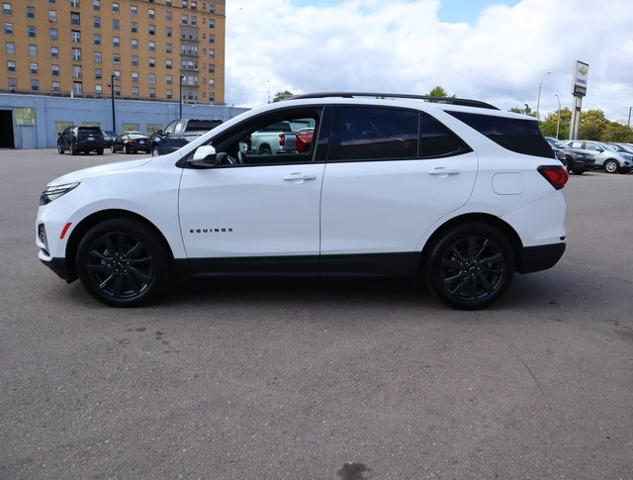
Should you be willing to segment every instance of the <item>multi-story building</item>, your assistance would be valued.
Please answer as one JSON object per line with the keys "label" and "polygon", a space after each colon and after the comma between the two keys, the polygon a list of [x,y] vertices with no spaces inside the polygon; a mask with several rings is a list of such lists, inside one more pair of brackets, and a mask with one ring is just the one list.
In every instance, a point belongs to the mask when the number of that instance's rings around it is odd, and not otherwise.
{"label": "multi-story building", "polygon": [[111,95],[111,76],[114,75],[114,92],[118,97],[165,100],[178,100],[181,93],[185,103],[224,103],[225,45],[225,1],[169,0],[0,0],[1,12],[0,91],[43,93],[96,97]]}

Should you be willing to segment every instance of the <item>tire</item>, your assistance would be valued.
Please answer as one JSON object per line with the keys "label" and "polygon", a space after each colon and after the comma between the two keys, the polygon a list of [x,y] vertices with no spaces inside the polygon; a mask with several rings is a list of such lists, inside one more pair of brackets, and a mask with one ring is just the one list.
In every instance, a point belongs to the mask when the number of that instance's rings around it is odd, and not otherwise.
{"label": "tire", "polygon": [[104,153],[104,149],[102,148],[96,150],[97,155],[103,155]]}
{"label": "tire", "polygon": [[57,145],[57,150],[59,154],[63,155],[65,152],[61,145]]}
{"label": "tire", "polygon": [[585,173],[585,170],[582,170],[576,169],[571,171],[576,175],[581,175]]}
{"label": "tire", "polygon": [[607,173],[609,173],[613,174],[618,173],[618,172],[620,168],[619,164],[616,160],[612,159],[608,159],[604,164],[604,168]]}
{"label": "tire", "polygon": [[487,224],[479,222],[471,222],[451,228],[432,244],[424,263],[427,287],[439,298],[453,308],[465,310],[472,310],[484,308],[499,298],[511,283],[514,274],[515,260],[512,245],[505,235],[495,228]]}
{"label": "tire", "polygon": [[270,146],[266,145],[262,145],[259,149],[259,155],[272,155],[272,151]]}
{"label": "tire", "polygon": [[77,152],[74,147],[72,143],[71,143],[69,147],[69,151],[71,156],[73,156],[77,155]]}
{"label": "tire", "polygon": [[138,221],[126,218],[116,218],[104,221],[92,227],[83,237],[78,248],[76,258],[76,270],[83,285],[90,294],[98,300],[106,304],[117,307],[134,307],[148,303],[164,291],[168,283],[169,265],[169,255],[154,232],[149,227]]}
{"label": "tire", "polygon": [[158,147],[154,147],[151,151],[151,154],[153,157],[160,156],[160,153]]}
{"label": "tire", "polygon": [[113,154],[117,153],[116,150],[115,146],[113,144],[111,147],[111,151]]}
{"label": "tire", "polygon": [[131,153],[131,152],[128,145],[125,145],[124,148],[124,153],[127,155]]}

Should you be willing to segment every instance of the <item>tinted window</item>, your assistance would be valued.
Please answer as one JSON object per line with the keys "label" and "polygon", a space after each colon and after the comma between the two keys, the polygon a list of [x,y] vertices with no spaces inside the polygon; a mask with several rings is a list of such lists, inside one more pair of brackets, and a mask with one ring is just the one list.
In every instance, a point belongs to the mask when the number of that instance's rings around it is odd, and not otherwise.
{"label": "tinted window", "polygon": [[420,153],[419,158],[434,158],[457,155],[473,151],[470,147],[454,133],[436,119],[425,113],[420,113]]}
{"label": "tinted window", "polygon": [[330,160],[341,161],[352,160],[391,159],[406,159],[418,157],[418,112],[399,109],[364,107],[339,107],[335,112],[330,156]]}
{"label": "tinted window", "polygon": [[291,126],[289,122],[278,122],[280,123],[275,123],[271,125],[269,125],[261,129],[260,130],[260,131],[265,132],[291,132],[292,130]]}
{"label": "tinted window", "polygon": [[461,112],[448,111],[448,113],[465,123],[498,144],[507,149],[518,153],[551,158],[554,157],[554,153],[542,135],[538,127],[537,121],[501,117]]}
{"label": "tinted window", "polygon": [[217,120],[190,120],[187,125],[186,131],[208,131],[214,128],[222,123],[221,121]]}

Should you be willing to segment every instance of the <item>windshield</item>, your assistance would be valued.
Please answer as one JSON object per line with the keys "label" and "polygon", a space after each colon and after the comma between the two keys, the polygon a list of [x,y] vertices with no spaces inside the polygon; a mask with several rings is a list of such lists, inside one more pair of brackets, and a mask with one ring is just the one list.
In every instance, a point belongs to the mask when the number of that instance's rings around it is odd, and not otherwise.
{"label": "windshield", "polygon": [[551,138],[548,137],[547,140],[551,145],[557,148],[562,149],[567,148],[567,146],[558,140]]}

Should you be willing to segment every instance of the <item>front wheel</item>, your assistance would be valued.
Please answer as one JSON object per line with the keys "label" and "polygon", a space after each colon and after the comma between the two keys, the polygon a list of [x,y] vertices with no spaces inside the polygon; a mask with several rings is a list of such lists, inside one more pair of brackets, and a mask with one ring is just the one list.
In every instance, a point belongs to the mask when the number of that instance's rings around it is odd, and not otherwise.
{"label": "front wheel", "polygon": [[512,246],[506,237],[497,229],[484,223],[475,222],[453,227],[436,241],[426,259],[425,263],[427,284],[435,295],[454,308],[469,310],[483,308],[499,298],[512,281],[515,263]]}
{"label": "front wheel", "polygon": [[604,168],[607,173],[617,173],[619,169],[619,165],[617,161],[612,159],[605,161]]}
{"label": "front wheel", "polygon": [[154,147],[151,152],[151,154],[153,157],[160,156],[160,153],[158,147]]}
{"label": "front wheel", "polygon": [[118,307],[131,307],[141,305],[153,299],[165,289],[168,280],[169,256],[154,232],[141,222],[126,218],[119,218],[105,221],[91,228],[81,240],[76,257],[76,269],[81,282],[90,294],[103,303]]}
{"label": "front wheel", "polygon": [[61,145],[58,144],[57,146],[57,150],[59,154],[63,154],[65,153],[64,150]]}

